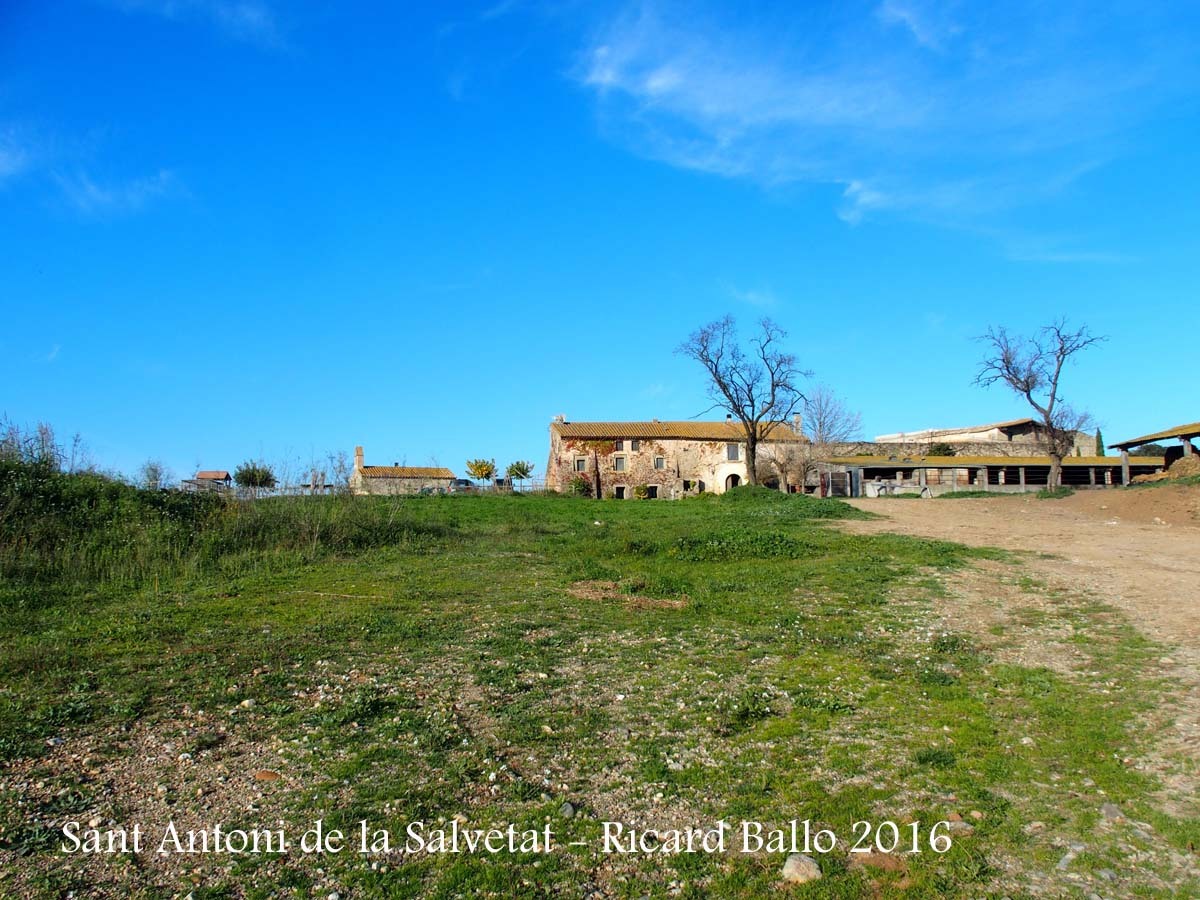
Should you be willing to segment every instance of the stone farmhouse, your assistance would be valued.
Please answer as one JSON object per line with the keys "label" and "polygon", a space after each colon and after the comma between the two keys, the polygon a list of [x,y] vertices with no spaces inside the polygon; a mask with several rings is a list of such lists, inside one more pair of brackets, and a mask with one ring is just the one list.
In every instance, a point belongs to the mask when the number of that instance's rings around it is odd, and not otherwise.
{"label": "stone farmhouse", "polygon": [[[575,479],[581,479],[593,495],[618,499],[672,499],[704,492],[722,493],[747,481],[745,434],[740,424],[731,420],[713,422],[679,421],[617,422],[569,422],[559,415],[550,424],[550,451],[546,471],[546,489],[566,492]],[[760,452],[773,445],[806,443],[797,420],[792,423],[777,423],[760,446]]]}
{"label": "stone farmhouse", "polygon": [[364,448],[358,445],[355,449],[354,468],[349,480],[351,493],[362,495],[390,495],[409,494],[449,489],[456,476],[452,471],[443,467],[421,467],[394,465],[388,466],[364,465]]}
{"label": "stone farmhouse", "polygon": [[[1044,428],[1031,417],[968,427],[901,432],[878,436],[874,442],[852,441],[816,446],[807,438],[798,415],[789,423],[778,423],[759,446],[758,475],[763,486],[854,497],[880,481],[931,490],[977,489],[1024,490],[1046,485],[1050,462],[1045,455]],[[728,418],[722,422],[569,422],[559,415],[550,424],[550,452],[545,475],[547,490],[567,491],[578,479],[592,494],[620,499],[671,499],[702,492],[721,493],[746,481],[745,439],[741,424]],[[1101,486],[1128,482],[1116,459],[1095,458],[1095,436],[1078,431],[1073,455],[1064,460],[1063,484]],[[938,444],[951,446],[954,456],[929,456]],[[1163,461],[1146,459],[1141,468],[1153,472]]]}

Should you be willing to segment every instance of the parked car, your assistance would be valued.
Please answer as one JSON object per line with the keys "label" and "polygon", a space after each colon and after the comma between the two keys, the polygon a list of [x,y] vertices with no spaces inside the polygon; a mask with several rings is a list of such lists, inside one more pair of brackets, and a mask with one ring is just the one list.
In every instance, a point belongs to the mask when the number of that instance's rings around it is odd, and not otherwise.
{"label": "parked car", "polygon": [[474,483],[467,479],[461,478],[456,478],[451,483],[448,489],[449,493],[471,493],[479,491]]}

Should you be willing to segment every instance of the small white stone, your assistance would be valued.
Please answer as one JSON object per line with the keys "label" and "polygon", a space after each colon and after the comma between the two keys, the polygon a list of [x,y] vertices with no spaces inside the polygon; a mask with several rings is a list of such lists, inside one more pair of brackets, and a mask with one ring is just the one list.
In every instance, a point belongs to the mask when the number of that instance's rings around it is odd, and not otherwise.
{"label": "small white stone", "polygon": [[817,862],[809,856],[798,853],[790,853],[784,865],[781,876],[784,881],[795,883],[805,883],[819,879],[823,876]]}

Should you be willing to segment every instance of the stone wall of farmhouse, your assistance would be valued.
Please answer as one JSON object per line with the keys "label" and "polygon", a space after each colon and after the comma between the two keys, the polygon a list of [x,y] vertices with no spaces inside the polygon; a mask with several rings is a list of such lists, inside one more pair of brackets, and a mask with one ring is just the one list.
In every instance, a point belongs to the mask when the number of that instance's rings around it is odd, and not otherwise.
{"label": "stone wall of farmhouse", "polygon": [[[706,492],[722,492],[729,474],[736,474],[743,483],[746,476],[744,445],[739,445],[739,460],[728,460],[725,442],[676,439],[641,439],[637,451],[631,449],[631,441],[626,438],[620,451],[615,450],[613,441],[593,441],[565,439],[553,434],[547,468],[547,489],[564,491],[577,474],[594,486],[598,463],[602,497],[614,497],[624,488],[625,498],[632,498],[637,487],[657,488],[658,499],[668,499],[698,492],[701,481]],[[623,459],[624,470],[617,470],[617,459]],[[662,468],[655,468],[656,458],[662,458]],[[580,459],[584,470],[576,469]]]}
{"label": "stone wall of farmhouse", "polygon": [[351,489],[355,494],[374,495],[398,495],[420,493],[423,489],[444,490],[450,486],[452,480],[443,478],[365,478],[357,474],[351,477]]}

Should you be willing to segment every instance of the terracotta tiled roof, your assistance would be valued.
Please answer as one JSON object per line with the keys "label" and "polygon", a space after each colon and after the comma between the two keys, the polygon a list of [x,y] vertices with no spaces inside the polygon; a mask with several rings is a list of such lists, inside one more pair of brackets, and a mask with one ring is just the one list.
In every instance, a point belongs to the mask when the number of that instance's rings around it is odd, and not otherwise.
{"label": "terracotta tiled roof", "polygon": [[204,470],[196,473],[194,480],[227,480],[231,477],[229,472],[222,470]]}
{"label": "terracotta tiled roof", "polygon": [[[647,422],[556,422],[551,425],[553,431],[566,439],[594,440],[637,439],[684,439],[722,441],[741,441],[745,439],[745,433],[740,423],[723,421],[711,422],[683,421],[651,421]],[[767,441],[801,441],[806,440],[795,433],[789,424],[779,422],[767,437]]]}
{"label": "terracotta tiled roof", "polygon": [[394,478],[455,479],[454,473],[447,468],[441,467],[385,466],[372,466],[362,466],[361,473],[363,477],[372,478]]}

